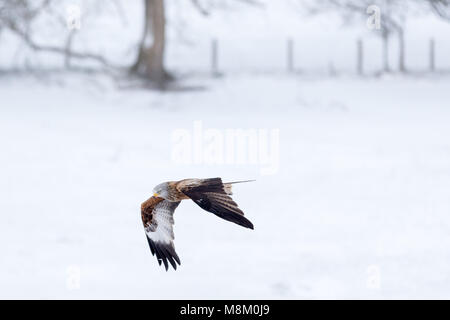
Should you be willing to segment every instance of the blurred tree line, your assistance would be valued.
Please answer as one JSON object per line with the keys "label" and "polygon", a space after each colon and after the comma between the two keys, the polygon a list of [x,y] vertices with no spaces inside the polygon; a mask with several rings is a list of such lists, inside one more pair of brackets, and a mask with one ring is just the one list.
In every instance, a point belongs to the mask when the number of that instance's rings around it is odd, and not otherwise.
{"label": "blurred tree line", "polygon": [[401,72],[406,72],[405,59],[405,45],[406,19],[408,15],[412,15],[432,12],[440,18],[450,22],[450,0],[300,0],[306,7],[310,14],[320,14],[331,11],[339,13],[346,24],[354,23],[356,21],[361,24],[362,20],[367,20],[369,16],[377,14],[375,7],[379,9],[380,18],[378,28],[375,28],[375,34],[381,38],[383,43],[382,60],[383,72],[391,72],[391,67],[389,63],[389,39],[396,37],[398,44],[398,70]]}
{"label": "blurred tree line", "polygon": [[[63,24],[67,23],[66,18],[61,13],[54,10],[54,5],[58,5],[58,0],[0,0],[0,33],[7,30],[19,38],[32,50],[50,52],[64,55],[67,67],[71,58],[93,60],[108,68],[113,67],[108,61],[107,57],[87,52],[79,52],[72,49],[71,44],[76,28],[70,29],[64,43],[59,46],[49,45],[38,43],[33,39],[35,31],[32,27],[33,21],[44,12],[52,15]],[[142,4],[143,22],[143,32],[139,43],[135,61],[129,68],[129,73],[153,82],[161,87],[175,78],[166,70],[164,61],[166,42],[166,15],[165,0],[141,0]],[[258,0],[188,0],[201,15],[208,16],[213,10],[227,8],[229,2],[239,2],[250,5],[259,6],[263,4]]]}
{"label": "blurred tree line", "polygon": [[[332,11],[338,14],[348,23],[368,18],[368,7],[377,5],[381,11],[380,25],[378,34],[383,42],[383,66],[385,72],[390,71],[388,55],[389,51],[389,39],[395,36],[399,44],[399,71],[405,71],[405,47],[404,43],[405,23],[407,15],[411,14],[431,11],[438,17],[450,22],[450,0],[298,0],[302,7],[306,8],[310,14],[320,14]],[[45,51],[64,55],[67,67],[72,58],[93,60],[108,68],[114,68],[108,61],[107,57],[93,53],[76,51],[72,49],[72,41],[75,30],[70,30],[67,34],[65,41],[59,45],[49,45],[36,42],[32,25],[33,21],[43,12],[54,15],[62,23],[66,23],[65,18],[53,10],[53,6],[62,3],[55,0],[0,0],[0,33],[7,31],[11,32],[30,48],[36,51]],[[166,70],[164,62],[166,42],[166,0],[142,0],[143,23],[142,32],[134,62],[128,69],[130,73],[157,84],[160,88],[172,80],[173,76]],[[231,2],[239,2],[251,5],[261,6],[264,0],[189,0],[190,4],[200,13],[206,16],[216,9],[226,7]]]}

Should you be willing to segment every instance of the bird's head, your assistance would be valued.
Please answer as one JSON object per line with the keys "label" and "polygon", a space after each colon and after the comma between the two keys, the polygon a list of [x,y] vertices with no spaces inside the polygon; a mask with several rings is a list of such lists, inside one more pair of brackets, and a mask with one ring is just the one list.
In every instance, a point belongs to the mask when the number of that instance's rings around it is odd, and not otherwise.
{"label": "bird's head", "polygon": [[153,188],[153,195],[154,197],[158,197],[166,199],[169,197],[169,189],[168,182],[164,182],[164,183],[159,184]]}

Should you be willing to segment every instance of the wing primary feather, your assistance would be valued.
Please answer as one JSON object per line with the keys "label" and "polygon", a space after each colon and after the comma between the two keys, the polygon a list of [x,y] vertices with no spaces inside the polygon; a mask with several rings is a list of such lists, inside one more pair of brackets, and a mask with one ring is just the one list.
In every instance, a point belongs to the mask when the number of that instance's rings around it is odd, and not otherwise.
{"label": "wing primary feather", "polygon": [[161,261],[163,262],[165,267],[166,271],[168,270],[168,264],[167,259],[163,252],[161,247],[157,246],[156,247],[157,251],[159,255],[158,260],[161,266]]}
{"label": "wing primary feather", "polygon": [[155,250],[154,245],[151,239],[146,235],[147,240],[152,254],[154,256],[155,254]]}
{"label": "wing primary feather", "polygon": [[178,264],[179,265],[181,265],[181,262],[174,248],[170,247],[170,252],[172,256]]}
{"label": "wing primary feather", "polygon": [[174,269],[176,270],[177,268],[176,264],[174,260],[167,247],[163,246],[165,247],[162,247],[162,249],[164,252],[165,256],[170,264],[171,264]]}

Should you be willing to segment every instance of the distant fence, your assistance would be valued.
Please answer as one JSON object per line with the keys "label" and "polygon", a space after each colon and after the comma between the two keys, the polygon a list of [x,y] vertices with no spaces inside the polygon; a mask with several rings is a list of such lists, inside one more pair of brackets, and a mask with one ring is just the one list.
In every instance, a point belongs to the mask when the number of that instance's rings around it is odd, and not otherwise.
{"label": "distant fence", "polygon": [[[223,44],[219,38],[212,38],[207,46],[203,46],[202,50],[190,59],[180,58],[181,64],[177,67],[185,68],[189,60],[194,60],[198,64],[191,69],[207,71],[214,75],[218,75],[229,72],[230,67],[238,64],[240,60],[251,61],[254,69],[261,71],[267,69],[264,58],[265,50],[269,45],[265,45],[260,49],[255,49],[256,53],[247,51],[235,53],[243,46],[252,47],[251,41],[236,42]],[[346,67],[340,69],[331,58],[327,61],[324,56],[320,68],[331,75],[341,72],[348,72],[360,75],[367,75],[379,73],[383,71],[381,60],[381,40],[377,38],[379,48],[373,48],[373,40],[370,47],[365,39],[358,38],[348,41],[344,44],[327,47],[323,40],[320,48],[334,54],[333,50],[341,49],[340,61],[346,60]],[[308,63],[304,60],[305,45],[309,50],[309,60],[319,52],[308,42],[297,41],[293,38],[289,38],[279,41],[273,45],[278,49],[273,51],[270,60],[276,60],[275,65],[268,69],[290,73],[308,72]],[[410,63],[407,67],[406,72],[434,72],[450,70],[450,54],[449,59],[445,59],[449,65],[438,68],[436,64],[437,59],[436,54],[437,41],[433,38],[422,41],[420,57],[420,66],[415,63]],[[391,50],[390,58],[391,64],[399,58],[395,50]],[[417,56],[417,54],[410,52],[407,47],[406,55]],[[244,66],[230,69],[247,70]],[[226,67],[221,63],[226,58],[228,62]],[[261,55],[257,62],[252,58]],[[393,42],[390,49],[396,49]],[[343,49],[338,46],[344,47],[346,51],[343,55]],[[205,59],[210,62],[204,65]],[[371,67],[367,67],[369,59]],[[394,71],[399,68],[390,68]],[[205,57],[205,51],[209,53]],[[261,64],[258,69],[257,63]]]}

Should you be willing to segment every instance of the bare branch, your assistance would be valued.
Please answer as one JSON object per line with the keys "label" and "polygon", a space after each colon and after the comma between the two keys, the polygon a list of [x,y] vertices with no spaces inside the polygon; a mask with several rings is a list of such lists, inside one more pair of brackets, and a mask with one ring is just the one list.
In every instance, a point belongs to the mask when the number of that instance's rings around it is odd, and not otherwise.
{"label": "bare branch", "polygon": [[[47,45],[36,43],[33,39],[31,31],[32,30],[31,25],[34,19],[39,15],[41,11],[45,9],[49,12],[53,12],[50,5],[51,0],[44,0],[37,6],[33,8],[27,0],[12,0],[10,1],[0,3],[0,30],[3,28],[7,29],[17,36],[30,48],[35,51],[55,53],[56,54],[61,54],[65,56],[65,63],[68,67],[70,63],[70,59],[91,60],[98,62],[104,67],[111,68],[111,65],[103,56],[87,52],[80,52],[72,50],[73,39],[76,33],[74,29],[69,33],[64,46],[58,47],[60,46]],[[65,26],[65,20],[60,14],[53,13],[61,24]]]}
{"label": "bare branch", "polygon": [[191,2],[194,6],[202,15],[207,16],[210,14],[210,11],[205,8],[200,4],[198,0],[191,0]]}
{"label": "bare branch", "polygon": [[433,11],[440,17],[446,20],[450,20],[450,1],[446,0],[429,0],[431,6]]}
{"label": "bare branch", "polygon": [[106,60],[103,56],[90,53],[84,53],[70,50],[70,40],[65,48],[55,46],[43,45],[38,44],[32,40],[29,34],[19,29],[12,21],[8,21],[8,28],[23,40],[26,45],[32,49],[36,51],[42,51],[60,54],[62,54],[69,58],[84,59],[90,59],[98,62],[105,67],[111,67],[110,63]]}

